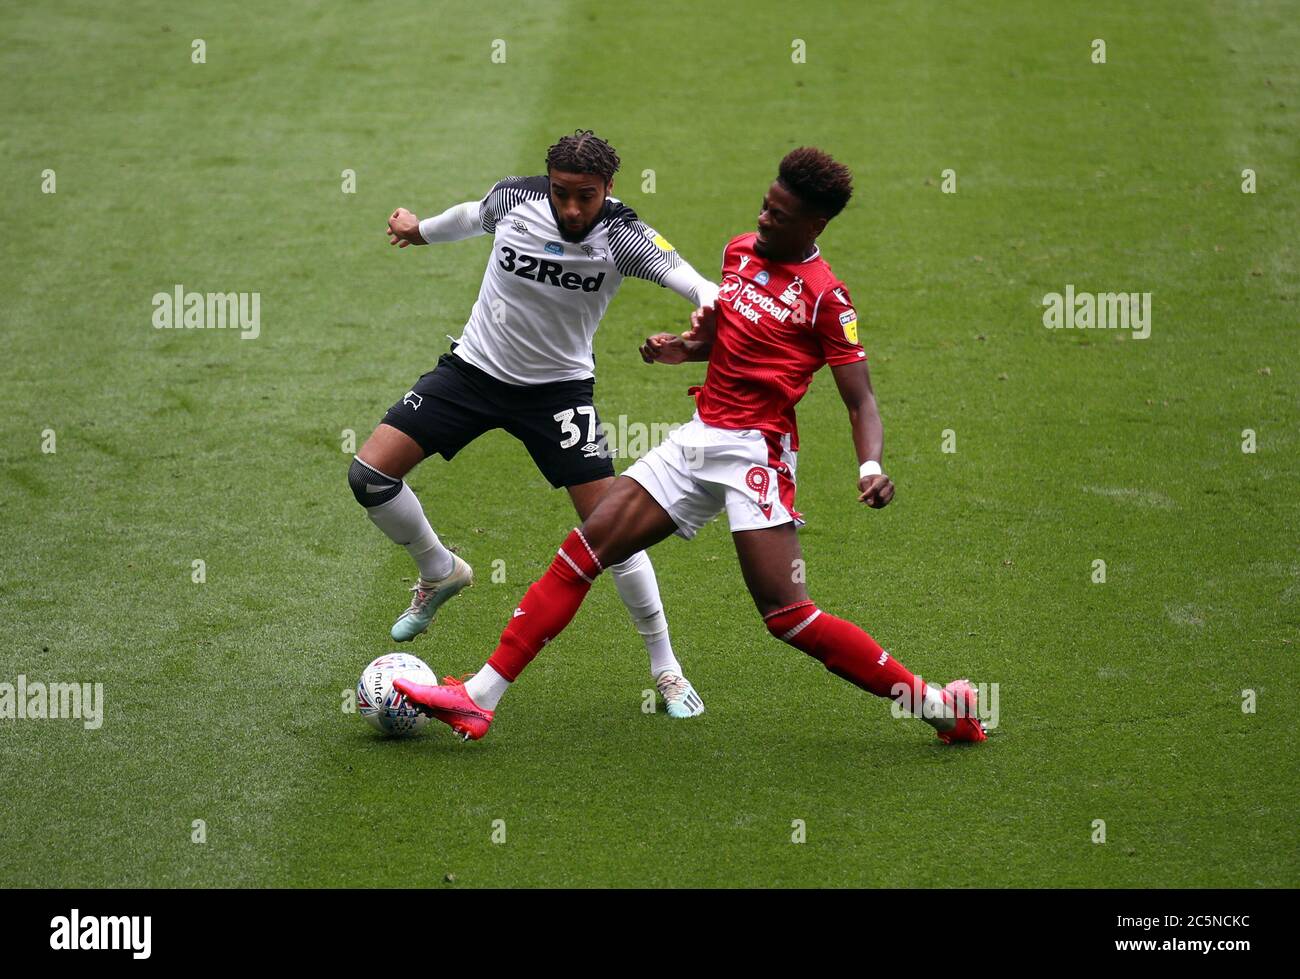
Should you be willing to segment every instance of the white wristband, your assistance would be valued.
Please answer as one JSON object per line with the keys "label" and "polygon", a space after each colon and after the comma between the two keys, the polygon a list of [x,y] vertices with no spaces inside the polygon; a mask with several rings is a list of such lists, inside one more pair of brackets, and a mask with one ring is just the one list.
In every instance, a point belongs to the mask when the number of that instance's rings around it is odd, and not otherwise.
{"label": "white wristband", "polygon": [[860,479],[876,475],[882,475],[882,470],[880,464],[874,460],[870,460],[861,463],[859,471]]}

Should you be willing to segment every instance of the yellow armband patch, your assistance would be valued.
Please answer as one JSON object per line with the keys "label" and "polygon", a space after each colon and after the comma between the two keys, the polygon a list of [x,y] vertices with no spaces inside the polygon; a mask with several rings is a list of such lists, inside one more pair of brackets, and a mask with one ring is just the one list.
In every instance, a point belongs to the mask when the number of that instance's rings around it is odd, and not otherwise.
{"label": "yellow armband patch", "polygon": [[840,323],[845,337],[848,342],[855,344],[859,344],[856,311],[850,310],[840,314]]}

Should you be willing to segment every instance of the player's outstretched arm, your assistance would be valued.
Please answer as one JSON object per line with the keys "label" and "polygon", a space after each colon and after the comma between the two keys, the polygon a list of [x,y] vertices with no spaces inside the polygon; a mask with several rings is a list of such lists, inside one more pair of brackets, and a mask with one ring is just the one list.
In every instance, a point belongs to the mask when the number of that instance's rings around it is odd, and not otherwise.
{"label": "player's outstretched arm", "polygon": [[668,271],[664,277],[663,285],[699,307],[711,307],[715,301],[718,291],[718,286],[702,276],[687,262],[683,259],[680,264]]}
{"label": "player's outstretched arm", "polygon": [[702,276],[673,247],[664,237],[640,220],[626,220],[615,223],[611,228],[609,240],[615,265],[624,276],[637,277],[656,283],[678,294],[697,307],[713,305],[719,287]]}
{"label": "player's outstretched arm", "polygon": [[453,206],[440,214],[422,221],[411,211],[399,207],[389,217],[387,230],[391,244],[403,248],[408,246],[460,240],[486,233],[480,218],[481,202],[471,201]]}
{"label": "player's outstretched arm", "polygon": [[708,359],[708,350],[701,351],[698,344],[693,344],[679,336],[667,333],[660,333],[647,338],[640,348],[641,355],[645,363],[678,364],[691,361],[702,361]]}
{"label": "player's outstretched arm", "polygon": [[848,410],[856,452],[860,465],[858,485],[859,501],[877,509],[887,505],[894,496],[894,484],[879,468],[883,452],[883,426],[865,360],[832,367],[832,372],[842,399]]}

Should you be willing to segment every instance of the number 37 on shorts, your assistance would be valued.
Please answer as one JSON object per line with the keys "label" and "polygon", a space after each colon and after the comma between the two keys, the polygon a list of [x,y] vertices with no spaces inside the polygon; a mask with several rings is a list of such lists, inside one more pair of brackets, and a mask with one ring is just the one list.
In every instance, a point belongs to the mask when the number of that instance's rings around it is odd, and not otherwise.
{"label": "number 37 on shorts", "polygon": [[568,408],[554,414],[553,419],[560,424],[560,435],[559,448],[564,449],[572,448],[585,441],[581,448],[582,453],[587,457],[608,456],[606,441],[593,405],[580,405],[573,408]]}

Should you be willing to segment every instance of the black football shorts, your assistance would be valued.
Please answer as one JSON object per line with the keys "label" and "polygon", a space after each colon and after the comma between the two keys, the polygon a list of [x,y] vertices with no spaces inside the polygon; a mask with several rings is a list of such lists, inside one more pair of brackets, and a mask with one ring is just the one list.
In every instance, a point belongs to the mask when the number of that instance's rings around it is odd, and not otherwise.
{"label": "black football shorts", "polygon": [[409,392],[389,409],[382,421],[415,439],[427,455],[439,454],[449,461],[461,449],[487,431],[501,428],[523,443],[541,473],[557,488],[575,485],[614,475],[614,468],[594,405],[594,378],[522,386],[503,383],[451,353],[442,355],[435,369],[421,376]]}

